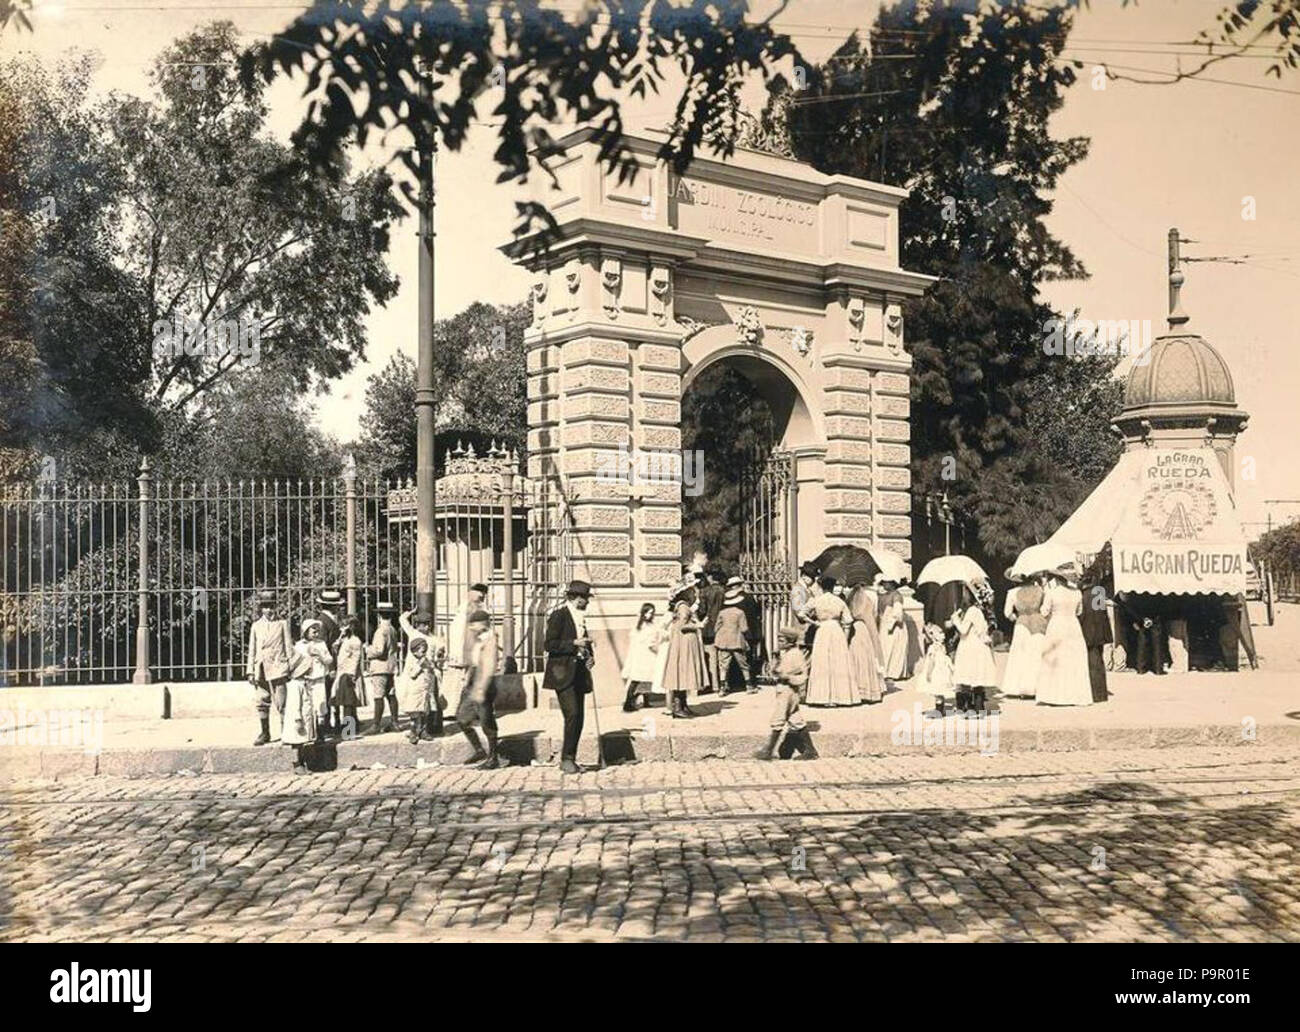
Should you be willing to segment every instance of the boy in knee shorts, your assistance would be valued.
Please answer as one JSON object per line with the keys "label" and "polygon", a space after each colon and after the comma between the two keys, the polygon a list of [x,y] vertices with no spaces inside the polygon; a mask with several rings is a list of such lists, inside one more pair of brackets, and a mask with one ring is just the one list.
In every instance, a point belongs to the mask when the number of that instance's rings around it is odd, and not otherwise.
{"label": "boy in knee shorts", "polygon": [[778,681],[770,725],[770,737],[766,746],[755,754],[758,760],[771,760],[783,733],[785,737],[778,755],[783,759],[789,759],[797,748],[803,759],[816,759],[818,755],[809,735],[800,708],[802,694],[807,682],[807,660],[800,645],[805,630],[796,624],[781,629],[779,633],[780,653],[776,669]]}

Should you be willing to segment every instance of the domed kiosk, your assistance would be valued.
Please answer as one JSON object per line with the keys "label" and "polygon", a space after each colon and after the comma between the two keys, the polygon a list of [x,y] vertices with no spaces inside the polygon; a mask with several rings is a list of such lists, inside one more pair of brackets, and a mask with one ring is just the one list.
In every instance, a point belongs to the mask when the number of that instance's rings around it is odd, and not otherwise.
{"label": "domed kiosk", "polygon": [[1120,461],[1049,540],[1073,550],[1111,600],[1113,635],[1130,667],[1155,673],[1193,669],[1237,669],[1239,642],[1255,661],[1245,607],[1246,541],[1234,504],[1234,445],[1249,416],[1237,405],[1231,372],[1220,353],[1204,338],[1185,329],[1188,317],[1181,307],[1180,292],[1184,277],[1178,267],[1177,231],[1170,231],[1169,330],[1136,355],[1126,385],[1123,408],[1111,423],[1125,442]]}

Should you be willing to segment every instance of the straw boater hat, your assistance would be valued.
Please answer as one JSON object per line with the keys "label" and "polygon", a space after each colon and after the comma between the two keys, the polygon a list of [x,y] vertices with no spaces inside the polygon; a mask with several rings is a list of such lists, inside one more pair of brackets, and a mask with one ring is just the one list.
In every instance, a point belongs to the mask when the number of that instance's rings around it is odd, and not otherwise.
{"label": "straw boater hat", "polygon": [[742,579],[736,575],[727,580],[726,591],[724,597],[724,605],[735,605],[740,603],[743,597],[742,588]]}
{"label": "straw boater hat", "polygon": [[268,588],[257,592],[257,602],[259,607],[272,606],[276,605],[276,593]]}
{"label": "straw boater hat", "polygon": [[332,589],[324,589],[319,591],[316,597],[317,604],[329,606],[334,606],[341,605],[343,601],[343,596],[338,590]]}
{"label": "straw boater hat", "polygon": [[393,604],[386,600],[382,600],[376,603],[375,610],[382,616],[390,616],[395,612],[395,608]]}

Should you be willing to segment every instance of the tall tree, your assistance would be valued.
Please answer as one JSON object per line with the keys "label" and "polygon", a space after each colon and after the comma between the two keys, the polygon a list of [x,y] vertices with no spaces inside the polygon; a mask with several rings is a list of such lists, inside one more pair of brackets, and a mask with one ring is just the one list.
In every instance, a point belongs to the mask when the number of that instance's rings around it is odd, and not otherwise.
{"label": "tall tree", "polygon": [[[438,441],[436,460],[441,464],[446,449],[460,437],[481,451],[491,443],[523,453],[526,447],[526,378],[523,335],[531,319],[531,307],[526,301],[502,306],[476,302],[455,316],[435,322],[434,335],[435,422]],[[400,479],[414,475],[416,454],[416,429],[414,413],[416,367],[407,354],[398,352],[383,369],[367,378],[365,409],[361,418],[361,433],[356,450],[358,462],[366,474]]]}
{"label": "tall tree", "polygon": [[153,98],[118,96],[92,103],[85,67],[56,79],[37,66],[7,67],[24,110],[21,196],[24,216],[36,233],[31,272],[37,291],[32,320],[38,372],[31,402],[10,428],[10,443],[48,450],[110,428],[124,447],[153,450],[163,421],[174,413],[201,419],[208,394],[234,375],[258,376],[258,365],[273,362],[303,390],[310,382],[337,377],[364,355],[367,312],[395,295],[397,284],[385,261],[391,221],[402,211],[386,172],[350,174],[343,162],[315,168],[268,131],[263,84],[241,82],[235,71],[241,51],[230,23],[215,23],[183,37],[161,54],[153,68]]}
{"label": "tall tree", "polygon": [[[1071,6],[1044,8],[955,0],[921,3],[905,0],[880,11],[865,47],[855,35],[810,76],[806,91],[783,88],[771,102],[754,135],[783,136],[792,153],[823,171],[899,183],[911,191],[901,210],[901,255],[904,266],[940,276],[939,282],[904,309],[911,355],[914,493],[946,490],[962,511],[977,518],[982,546],[1000,558],[1049,531],[1080,500],[1117,451],[1105,427],[1119,397],[1111,360],[1048,356],[1044,348],[1046,322],[1056,315],[1037,293],[1042,281],[1086,276],[1082,263],[1045,228],[1051,202],[1044,196],[1087,151],[1086,138],[1052,139],[1048,125],[1076,74],[1060,57],[1071,27]],[[1096,451],[1083,459],[1045,442],[1034,428],[1055,419]]]}

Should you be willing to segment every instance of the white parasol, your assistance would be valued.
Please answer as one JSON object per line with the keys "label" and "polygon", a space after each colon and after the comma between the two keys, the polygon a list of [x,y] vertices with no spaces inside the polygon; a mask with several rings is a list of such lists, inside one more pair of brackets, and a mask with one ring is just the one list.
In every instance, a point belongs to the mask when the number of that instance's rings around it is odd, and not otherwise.
{"label": "white parasol", "polygon": [[963,555],[949,555],[935,558],[926,564],[915,582],[918,586],[927,583],[941,585],[956,581],[967,583],[988,579],[987,573],[971,558]]}
{"label": "white parasol", "polygon": [[1023,550],[1008,572],[1011,578],[1020,578],[1029,577],[1039,573],[1055,571],[1067,567],[1076,566],[1076,556],[1073,550],[1067,546],[1049,541],[1033,545]]}

